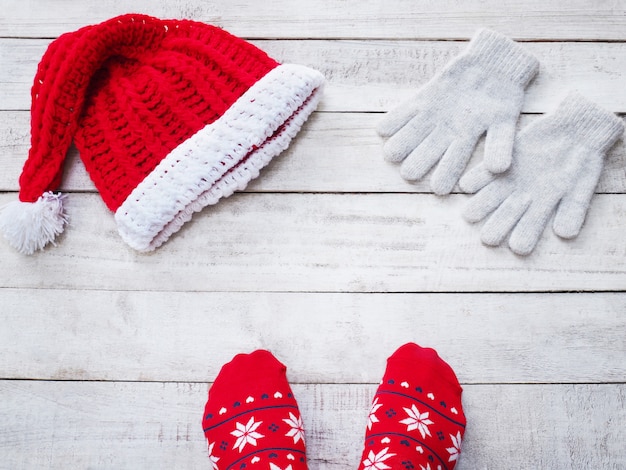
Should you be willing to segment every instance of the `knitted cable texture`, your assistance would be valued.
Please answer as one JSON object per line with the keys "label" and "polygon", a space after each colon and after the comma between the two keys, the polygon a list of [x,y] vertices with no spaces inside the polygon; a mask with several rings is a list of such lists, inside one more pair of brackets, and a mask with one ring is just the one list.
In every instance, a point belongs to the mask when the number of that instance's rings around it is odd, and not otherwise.
{"label": "knitted cable texture", "polygon": [[[97,26],[88,26],[75,32],[64,34],[50,45],[39,64],[31,92],[32,99],[31,114],[31,148],[20,179],[20,200],[27,202],[35,202],[43,192],[57,189],[62,173],[62,167],[66,152],[79,125],[79,121],[86,95],[86,91],[93,75],[107,59],[126,52],[135,47],[143,49],[151,43],[158,42],[156,20],[146,18],[138,23],[131,16],[110,20]],[[134,30],[138,28],[144,33],[140,35]]]}
{"label": "knitted cable texture", "polygon": [[86,167],[107,206],[114,211],[119,207],[136,186],[148,176],[168,153],[207,125],[217,120],[246,90],[278,64],[263,52],[246,42],[212,26],[183,21],[169,26],[177,33],[170,37],[165,29],[167,22],[159,28],[165,36],[152,50],[142,52],[140,60],[113,58],[99,70],[89,91],[90,99],[85,108],[80,128],[76,134],[75,140]]}
{"label": "knitted cable texture", "polygon": [[[132,247],[141,251],[149,251],[158,247],[191,218],[192,214],[245,187],[273,157],[286,149],[319,101],[323,79],[319,73],[302,66],[292,65],[281,65],[270,72],[257,83],[215,123],[207,126],[168,155],[160,164],[131,194],[117,211],[115,215],[121,237]],[[241,135],[247,136],[247,142],[242,144]]]}
{"label": "knitted cable texture", "polygon": [[[89,174],[108,208],[115,212],[122,237],[137,250],[152,250],[160,245],[198,210],[244,187],[276,155],[285,149],[317,104],[324,79],[320,73],[303,66],[281,65],[255,46],[216,27],[188,20],[162,20],[143,15],[124,15],[62,36],[50,44],[39,65],[32,89],[31,148],[20,179],[20,202],[4,213],[0,226],[18,251],[30,253],[43,247],[62,231],[67,220],[61,204],[55,217],[44,203],[58,197],[52,194],[60,186],[66,152],[73,139]],[[26,210],[33,216],[16,218],[12,215]]]}

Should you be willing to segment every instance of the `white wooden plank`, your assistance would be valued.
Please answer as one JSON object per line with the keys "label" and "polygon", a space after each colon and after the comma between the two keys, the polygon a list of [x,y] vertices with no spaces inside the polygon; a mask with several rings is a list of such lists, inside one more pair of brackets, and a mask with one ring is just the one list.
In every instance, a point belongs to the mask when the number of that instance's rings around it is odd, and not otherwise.
{"label": "white wooden plank", "polygon": [[[334,192],[430,192],[429,177],[412,184],[399,177],[399,166],[384,162],[382,155],[383,140],[376,135],[375,127],[382,115],[369,113],[314,113],[290,147],[281,157],[274,160],[263,172],[261,177],[253,181],[247,188],[246,192]],[[24,111],[0,112],[0,191],[17,191],[19,177],[30,146],[29,123],[29,113]],[[621,138],[608,154],[603,172],[597,189],[597,193],[626,193],[626,149]],[[72,148],[68,154],[61,191],[95,191],[95,188],[78,156],[76,149]],[[475,152],[470,167],[482,159],[484,147],[481,140]],[[536,119],[537,115],[523,115],[520,121],[520,128]]]}
{"label": "white wooden plank", "polygon": [[566,294],[362,294],[147,292],[1,289],[0,294],[3,322],[0,332],[0,377],[13,379],[167,381],[192,382],[213,380],[222,365],[238,352],[266,348],[292,366],[291,380],[306,383],[376,383],[381,372],[370,365],[387,356],[399,345],[411,341],[436,349],[457,370],[463,383],[620,382],[626,377],[626,354],[623,339],[626,328],[626,293]]}
{"label": "white wooden plank", "polygon": [[[479,226],[466,223],[459,215],[468,198],[462,194],[441,198],[430,195],[410,194],[238,194],[200,213],[167,243],[152,254],[140,254],[127,247],[118,236],[113,217],[96,194],[71,194],[66,201],[71,222],[56,246],[30,257],[19,254],[5,242],[0,243],[0,257],[3,261],[0,282],[3,287],[74,288],[165,291],[258,291],[405,292],[592,291],[623,290],[626,285],[626,247],[622,241],[626,214],[626,198],[621,195],[596,195],[585,225],[578,239],[567,241],[559,239],[547,228],[535,251],[528,257],[514,256],[507,247],[487,248],[480,243]],[[14,193],[0,194],[0,205],[16,198]]]}
{"label": "white wooden plank", "polygon": [[126,2],[107,0],[92,0],[77,2],[70,0],[57,0],[53,3],[42,0],[4,0],[3,14],[0,18],[0,36],[55,36],[84,25],[96,23],[117,15],[133,11],[161,17],[185,17],[221,26],[236,34],[248,37],[370,38],[463,38],[469,36],[477,27],[492,27],[517,38],[576,39],[623,39],[626,9],[621,1],[590,2],[583,0],[527,0],[522,2],[511,0],[476,0],[459,2],[452,0],[424,0],[416,1],[388,0],[383,3],[374,0],[338,2],[331,0],[310,0],[306,2],[292,2],[285,0],[259,3],[252,0],[202,2],[191,0],[182,0],[174,2],[155,2],[148,0],[135,0],[130,7]]}
{"label": "white wooden plank", "polygon": [[[319,70],[327,77],[328,81],[320,106],[322,111],[385,111],[411,97],[419,86],[426,82],[466,46],[466,42],[444,41],[376,41],[280,40],[276,41],[258,40],[253,42],[279,61],[303,64]],[[541,60],[541,70],[529,87],[524,107],[525,112],[542,113],[553,109],[568,89],[576,89],[591,99],[615,112],[626,112],[626,90],[623,84],[623,76],[626,69],[626,43],[547,42],[525,44],[526,48]],[[30,106],[30,90],[37,65],[50,40],[0,38],[0,63],[5,64],[0,69],[0,110],[28,110]]]}
{"label": "white wooden plank", "polygon": [[[80,468],[170,468],[205,469],[208,465],[206,447],[200,423],[208,385],[183,383],[141,383],[1,381],[0,386],[0,416],[4,424],[0,429],[0,452],[3,456],[0,469],[29,468],[69,469]],[[517,468],[547,468],[555,470],[590,468],[617,469],[626,466],[626,448],[622,445],[626,438],[626,385],[466,385],[463,400],[468,423],[462,454],[457,469]],[[376,386],[372,385],[293,385],[294,393],[298,399],[307,435],[307,451],[310,469],[348,470],[357,468],[362,448],[367,411]]]}

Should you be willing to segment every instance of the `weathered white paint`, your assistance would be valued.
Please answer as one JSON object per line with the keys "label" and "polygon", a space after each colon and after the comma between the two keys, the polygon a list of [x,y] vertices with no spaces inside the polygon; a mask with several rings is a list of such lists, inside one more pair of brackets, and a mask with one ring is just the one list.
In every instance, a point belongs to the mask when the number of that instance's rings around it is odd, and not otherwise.
{"label": "weathered white paint", "polygon": [[250,0],[204,2],[196,0],[178,0],[174,2],[156,2],[149,0],[134,0],[132,4],[113,0],[57,0],[50,2],[43,0],[3,0],[3,14],[0,18],[0,36],[48,37],[129,12],[137,12],[163,17],[187,18],[219,25],[240,36],[267,38],[467,38],[477,27],[491,27],[515,38],[530,39],[623,39],[626,8],[620,0],[590,2],[586,0],[526,0],[522,2],[513,0],[423,0],[417,1],[387,0],[383,3],[375,0],[358,1],[312,0],[297,3],[289,0],[262,2]]}
{"label": "weathered white paint", "polygon": [[[168,291],[262,291],[405,292],[592,291],[623,290],[626,285],[626,246],[623,242],[626,219],[626,198],[622,195],[596,195],[582,231],[578,238],[568,241],[557,238],[548,227],[534,252],[528,257],[515,256],[507,247],[489,248],[480,243],[480,224],[467,224],[460,215],[468,196],[458,194],[442,198],[426,194],[307,194],[248,193],[235,195],[200,213],[177,234],[153,254],[140,254],[125,246],[118,234],[113,218],[97,194],[70,194],[66,201],[70,223],[56,244],[30,257],[18,253],[0,239],[0,257],[4,266],[0,273],[0,286],[11,287]],[[0,205],[14,198],[16,194],[0,195]]]}
{"label": "weathered white paint", "polygon": [[[44,382],[20,381],[0,381],[0,416],[4,417],[0,439],[1,468],[100,469],[123,468],[166,468],[207,469],[207,453],[200,423],[208,386],[204,383]],[[458,470],[525,468],[565,469],[602,468],[619,469],[626,465],[623,424],[626,419],[626,385],[584,384],[497,385],[466,385],[463,397],[464,410],[469,421]],[[358,466],[369,405],[376,388],[375,384],[297,384],[293,386],[305,425],[310,470],[354,470]],[[380,369],[383,365],[379,360],[372,368]]]}
{"label": "weathered white paint", "polygon": [[[419,86],[425,83],[452,58],[466,47],[467,41],[389,41],[281,40],[255,40],[251,41],[279,61],[305,65],[321,71],[328,79],[320,106],[321,111],[357,112],[384,111],[411,97]],[[554,109],[569,89],[576,89],[590,99],[615,112],[626,112],[626,90],[623,86],[623,72],[626,68],[626,47],[623,43],[583,42],[532,42],[523,44],[526,49],[537,56],[541,64],[539,73],[529,86],[524,105],[524,112],[541,113]],[[27,110],[30,106],[30,90],[37,66],[50,40],[0,38],[0,63],[6,64],[0,70],[0,110]]]}
{"label": "weathered white paint", "polygon": [[[274,192],[278,191],[347,193],[354,192],[430,192],[428,178],[413,184],[399,177],[399,165],[384,162],[382,155],[383,140],[375,133],[375,127],[382,115],[378,113],[314,113],[288,149],[263,170],[263,176],[254,180],[247,188],[246,192]],[[0,114],[0,142],[6,142],[7,146],[0,163],[0,190],[17,191],[19,177],[30,146],[29,115],[24,111],[8,111]],[[600,193],[626,193],[626,150],[622,139],[609,152],[597,190]],[[79,159],[77,150],[73,147],[68,154],[61,191],[96,191],[94,186]],[[484,145],[480,140],[470,166],[482,160]],[[536,119],[537,115],[523,115],[520,120],[520,128]]]}
{"label": "weathered white paint", "polygon": [[[30,258],[16,254],[0,239],[0,380],[0,469],[208,468],[200,421],[208,384],[224,362],[240,351],[269,347],[286,364],[304,415],[311,470],[345,470],[357,468],[368,407],[387,356],[404,341],[435,347],[454,368],[465,387],[464,403],[469,425],[458,469],[620,469],[626,467],[626,243],[626,151],[622,140],[611,151],[597,192],[588,219],[579,239],[564,243],[547,230],[533,256],[519,259],[505,248],[491,249],[480,245],[477,227],[466,224],[459,215],[467,196],[434,197],[425,182],[411,185],[399,178],[397,167],[381,162],[381,141],[372,130],[381,113],[410,96],[464,46],[477,27],[490,27],[522,41],[541,60],[541,71],[528,90],[525,113],[550,112],[568,88],[575,88],[614,112],[626,113],[626,7],[622,1],[547,0],[333,1],[202,1],[5,0],[0,17],[0,192],[0,205],[16,198],[17,181],[29,144],[29,93],[36,66],[49,41],[59,34],[130,11],[207,21],[251,40],[277,59],[318,68],[329,78],[323,103],[291,147],[247,190],[196,216],[187,228],[153,255],[139,255],[122,244],[109,213],[71,150],[63,188],[67,193],[71,223],[58,245]],[[526,113],[520,126],[537,118]],[[481,144],[472,163],[481,158]]]}
{"label": "weathered white paint", "polygon": [[213,380],[222,364],[238,353],[267,348],[291,367],[290,379],[302,383],[375,383],[380,379],[381,369],[372,365],[383,362],[400,344],[411,341],[434,347],[456,370],[463,383],[621,382],[626,374],[626,351],[623,346],[626,327],[626,293],[561,294],[373,294],[186,292],[165,292],[41,289],[5,289],[2,293],[3,326],[0,336],[3,352],[0,358],[0,377],[18,379],[206,382]]}

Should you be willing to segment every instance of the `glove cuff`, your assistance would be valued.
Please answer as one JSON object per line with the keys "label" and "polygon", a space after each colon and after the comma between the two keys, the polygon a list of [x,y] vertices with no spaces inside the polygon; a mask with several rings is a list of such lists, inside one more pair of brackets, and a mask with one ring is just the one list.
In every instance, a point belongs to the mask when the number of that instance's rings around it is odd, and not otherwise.
{"label": "glove cuff", "polygon": [[621,120],[613,113],[603,108],[575,92],[570,92],[559,105],[554,114],[557,125],[561,126],[578,141],[582,142],[586,146],[598,151],[604,153],[620,138],[624,131],[624,126]]}
{"label": "glove cuff", "polygon": [[539,60],[517,43],[503,35],[487,29],[481,29],[473,36],[464,55],[470,57],[489,74],[494,74],[525,87],[538,71],[539,67]]}

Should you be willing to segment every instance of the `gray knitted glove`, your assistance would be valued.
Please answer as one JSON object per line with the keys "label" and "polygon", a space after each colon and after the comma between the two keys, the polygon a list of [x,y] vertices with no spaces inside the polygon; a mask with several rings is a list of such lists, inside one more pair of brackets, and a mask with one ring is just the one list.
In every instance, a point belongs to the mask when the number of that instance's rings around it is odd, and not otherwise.
{"label": "gray knitted glove", "polygon": [[623,133],[623,122],[615,115],[603,109],[576,93],[570,93],[553,113],[538,119],[523,129],[516,138],[512,165],[508,171],[500,175],[494,175],[482,164],[471,170],[461,179],[460,186],[463,191],[473,193],[482,188],[480,192],[471,198],[464,212],[464,217],[471,222],[477,222],[492,214],[482,228],[481,239],[486,245],[499,245],[510,232],[509,245],[512,251],[520,255],[527,255],[534,249],[548,221],[556,209],[553,225],[554,233],[563,238],[573,238],[579,233],[602,170],[604,157],[607,151]]}
{"label": "gray knitted glove", "polygon": [[485,150],[485,163],[492,172],[502,172],[509,168],[516,124],[523,104],[525,87],[536,73],[539,65],[537,59],[512,40],[492,31],[480,30],[473,38],[464,52],[457,57],[423,87],[413,99],[388,113],[378,127],[379,135],[389,138],[383,149],[386,160],[393,162],[403,161],[400,172],[403,178],[413,181],[421,179],[437,162],[441,160],[431,179],[431,189],[437,194],[449,194],[463,172],[480,137],[487,131]]}

